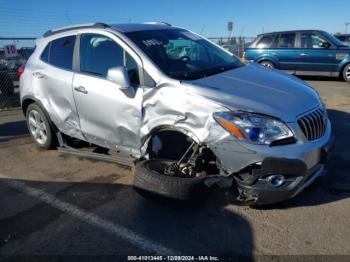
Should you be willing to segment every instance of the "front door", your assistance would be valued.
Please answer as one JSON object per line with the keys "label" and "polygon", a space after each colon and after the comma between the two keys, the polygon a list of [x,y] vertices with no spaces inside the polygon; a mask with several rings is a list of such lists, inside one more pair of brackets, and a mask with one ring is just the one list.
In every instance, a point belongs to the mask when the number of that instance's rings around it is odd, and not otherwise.
{"label": "front door", "polygon": [[[326,38],[318,32],[300,32],[300,38],[298,52],[299,58],[299,62],[296,67],[297,74],[323,75],[329,75],[333,72],[337,71],[337,66],[338,62],[336,58],[337,48],[330,44]],[[327,47],[322,47],[326,44],[330,45]]]}
{"label": "front door", "polygon": [[[84,34],[80,36],[80,72],[75,74],[73,81],[73,91],[79,116],[81,128],[82,132],[89,142],[108,148],[129,153],[136,156],[139,154],[140,144],[141,111],[143,91],[139,86],[139,67],[134,58],[130,55],[114,40],[108,36],[97,34]],[[106,79],[108,69],[119,66],[124,66],[127,68],[132,85],[128,91],[121,90],[118,85]]]}

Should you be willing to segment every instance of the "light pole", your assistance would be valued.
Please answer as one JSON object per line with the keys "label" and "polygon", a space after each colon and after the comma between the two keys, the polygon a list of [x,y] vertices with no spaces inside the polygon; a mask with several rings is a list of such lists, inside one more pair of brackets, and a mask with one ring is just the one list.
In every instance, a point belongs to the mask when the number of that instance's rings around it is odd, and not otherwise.
{"label": "light pole", "polygon": [[345,34],[347,34],[347,28],[350,24],[350,22],[346,22],[345,25]]}

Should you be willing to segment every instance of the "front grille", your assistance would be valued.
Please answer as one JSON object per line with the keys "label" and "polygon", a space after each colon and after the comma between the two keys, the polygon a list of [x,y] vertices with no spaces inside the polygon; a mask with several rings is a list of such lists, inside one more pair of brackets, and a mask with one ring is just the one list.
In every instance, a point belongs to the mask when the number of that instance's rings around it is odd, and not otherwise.
{"label": "front grille", "polygon": [[315,140],[323,136],[325,132],[326,128],[327,120],[327,114],[325,109],[323,108],[319,108],[299,118],[297,122],[301,129],[304,134],[309,141]]}

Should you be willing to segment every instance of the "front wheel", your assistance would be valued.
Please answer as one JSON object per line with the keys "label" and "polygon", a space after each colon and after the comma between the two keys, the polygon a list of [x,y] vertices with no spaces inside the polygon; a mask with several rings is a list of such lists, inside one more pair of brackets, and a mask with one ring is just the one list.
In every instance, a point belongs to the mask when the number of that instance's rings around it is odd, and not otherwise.
{"label": "front wheel", "polygon": [[346,65],[343,70],[342,74],[344,81],[348,82],[349,84],[350,82],[350,63]]}
{"label": "front wheel", "polygon": [[176,162],[169,160],[153,159],[155,160],[147,160],[136,163],[134,171],[134,187],[141,193],[149,193],[166,197],[171,199],[184,200],[196,199],[202,196],[208,189],[203,182],[204,176],[194,177],[178,175],[170,175],[167,170]]}
{"label": "front wheel", "polygon": [[37,104],[33,103],[28,106],[26,113],[26,118],[28,129],[31,135],[38,146],[42,148],[47,149],[52,148],[55,144],[55,136],[49,123],[48,119],[43,111]]}

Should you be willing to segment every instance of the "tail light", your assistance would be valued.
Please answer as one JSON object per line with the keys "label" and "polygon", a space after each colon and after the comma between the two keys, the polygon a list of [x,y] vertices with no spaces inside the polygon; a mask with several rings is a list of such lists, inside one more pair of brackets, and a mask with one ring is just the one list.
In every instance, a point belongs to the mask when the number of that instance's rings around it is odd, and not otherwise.
{"label": "tail light", "polygon": [[21,76],[24,72],[26,64],[26,62],[25,62],[18,68],[17,73],[19,80]]}

